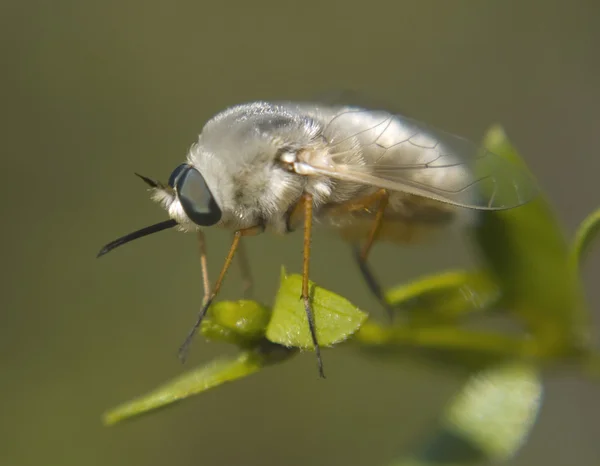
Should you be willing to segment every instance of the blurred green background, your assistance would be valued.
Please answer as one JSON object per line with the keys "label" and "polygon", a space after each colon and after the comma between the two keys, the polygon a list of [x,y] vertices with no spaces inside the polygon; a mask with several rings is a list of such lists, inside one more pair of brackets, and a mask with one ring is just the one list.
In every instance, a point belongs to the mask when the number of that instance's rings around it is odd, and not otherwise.
{"label": "blurred green background", "polygon": [[[8,466],[50,465],[307,465],[381,465],[424,438],[444,404],[464,380],[460,376],[429,367],[373,361],[346,349],[324,352],[328,380],[319,380],[311,353],[172,408],[110,429],[100,425],[101,412],[183,372],[175,351],[193,321],[202,295],[195,237],[170,231],[139,241],[98,261],[94,256],[101,245],[123,234],[166,217],[149,199],[143,184],[132,175],[135,171],[164,180],[181,160],[207,118],[228,105],[256,99],[306,99],[330,90],[356,89],[422,120],[478,141],[489,124],[500,122],[542,182],[570,234],[582,218],[600,203],[598,186],[600,134],[600,4],[594,1],[369,1],[289,2],[113,1],[10,1],[1,2],[3,189],[1,354],[3,371],[0,404],[0,464]],[[550,375],[540,421],[515,465],[599,464],[599,389],[572,374]],[[424,273],[474,262],[461,234],[447,235],[434,244],[404,250],[378,246],[372,264],[388,286]],[[378,315],[384,314],[368,295],[345,245],[330,236],[316,235],[312,279]],[[292,273],[300,271],[302,244],[298,235],[281,239],[265,236],[246,241],[256,274],[256,296],[268,303],[276,290],[282,261]],[[220,231],[207,231],[212,276],[221,266],[230,238]],[[597,253],[586,267],[585,278],[591,304],[598,316],[600,259]],[[232,349],[198,340],[188,363],[188,368]],[[221,297],[239,298],[240,277],[233,268]]]}

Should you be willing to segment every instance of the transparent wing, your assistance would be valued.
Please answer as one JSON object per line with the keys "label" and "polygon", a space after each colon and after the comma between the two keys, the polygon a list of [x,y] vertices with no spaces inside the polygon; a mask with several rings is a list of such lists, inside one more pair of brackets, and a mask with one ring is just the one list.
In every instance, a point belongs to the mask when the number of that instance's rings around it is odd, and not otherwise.
{"label": "transparent wing", "polygon": [[[500,210],[512,208],[526,203],[536,196],[538,189],[527,169],[513,163],[509,160],[486,150],[463,138],[435,129],[415,120],[381,111],[368,111],[361,109],[350,109],[338,113],[327,126],[324,133],[331,150],[331,157],[326,160],[310,161],[311,171],[335,178],[369,185],[390,190],[410,193],[463,207],[484,210]],[[357,162],[347,155],[360,146],[363,157]]]}

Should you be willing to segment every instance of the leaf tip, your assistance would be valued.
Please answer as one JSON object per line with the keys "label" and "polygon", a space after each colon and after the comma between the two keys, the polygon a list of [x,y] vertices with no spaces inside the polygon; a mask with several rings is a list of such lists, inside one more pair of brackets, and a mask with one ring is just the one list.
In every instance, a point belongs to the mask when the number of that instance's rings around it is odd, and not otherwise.
{"label": "leaf tip", "polygon": [[499,124],[493,124],[488,130],[485,135],[484,141],[486,147],[496,147],[506,142],[507,138],[506,132],[503,127]]}
{"label": "leaf tip", "polygon": [[110,427],[116,424],[121,420],[121,416],[120,416],[112,410],[103,414],[101,419],[102,423],[105,427]]}

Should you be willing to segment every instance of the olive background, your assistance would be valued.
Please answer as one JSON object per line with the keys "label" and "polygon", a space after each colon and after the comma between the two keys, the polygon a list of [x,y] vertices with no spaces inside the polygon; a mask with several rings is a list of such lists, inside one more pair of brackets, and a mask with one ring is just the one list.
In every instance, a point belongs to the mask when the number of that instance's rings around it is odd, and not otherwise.
{"label": "olive background", "polygon": [[[332,91],[353,89],[412,116],[479,142],[488,125],[501,123],[541,181],[569,236],[587,213],[599,206],[600,132],[600,5],[594,1],[369,1],[237,2],[105,0],[101,2],[4,0],[0,5],[2,173],[2,270],[0,346],[2,377],[0,396],[0,463],[7,466],[60,465],[156,466],[161,465],[383,465],[424,439],[447,400],[465,382],[461,375],[432,366],[374,360],[345,347],[324,352],[327,380],[319,380],[312,353],[146,417],[110,428],[101,425],[101,412],[233,348],[197,339],[186,368],[177,361],[176,350],[193,321],[202,297],[195,236],[169,231],[135,242],[97,261],[95,255],[104,242],[167,217],[150,199],[134,171],[164,180],[181,161],[207,119],[228,105],[260,99],[307,99]],[[600,387],[569,372],[548,374],[546,398],[539,422],[514,465],[599,464]],[[436,242],[412,248],[375,247],[372,263],[385,285],[394,285],[428,272],[472,264],[476,259],[461,232],[443,234]],[[383,318],[383,312],[368,295],[345,244],[325,233],[314,239],[312,279]],[[274,238],[267,235],[247,240],[256,280],[256,297],[268,303],[276,291],[281,264],[294,273],[301,270],[301,237]],[[597,248],[584,269],[591,310],[598,321],[600,256]],[[220,269],[231,235],[208,229],[209,259],[213,278]],[[233,267],[221,298],[240,298],[239,273]]]}

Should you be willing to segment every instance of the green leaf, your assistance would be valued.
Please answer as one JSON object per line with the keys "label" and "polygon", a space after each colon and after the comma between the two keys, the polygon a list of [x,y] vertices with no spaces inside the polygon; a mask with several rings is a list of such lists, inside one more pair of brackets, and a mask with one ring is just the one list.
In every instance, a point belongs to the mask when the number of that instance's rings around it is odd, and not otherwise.
{"label": "green leaf", "polygon": [[210,340],[217,340],[232,343],[242,347],[252,346],[256,342],[263,338],[272,312],[269,309],[254,301],[244,300],[239,301],[221,301],[213,304],[207,316],[202,323],[202,332],[205,337]]}
{"label": "green leaf", "polygon": [[206,365],[191,371],[175,379],[147,394],[119,406],[106,413],[103,418],[105,424],[112,425],[121,421],[162,408],[203,392],[220,385],[248,376],[269,365],[284,360],[294,354],[292,351],[265,341],[262,345],[253,351],[246,351],[233,358],[224,358],[213,361]]}
{"label": "green leaf", "polygon": [[[270,341],[289,347],[306,348],[314,349],[310,333],[307,318],[303,302],[300,298],[302,286],[302,277],[298,275],[292,275],[288,276],[282,271],[281,284],[276,297],[271,320],[267,328],[266,336]],[[329,346],[347,339],[358,330],[368,316],[343,297],[317,286],[311,281],[309,286],[318,342],[323,346]]]}
{"label": "green leaf", "polygon": [[468,272],[464,271],[449,271],[444,273],[429,276],[394,288],[386,293],[388,301],[408,316],[411,324],[428,325],[438,325],[457,321],[471,314],[488,310],[500,299],[500,289],[490,277],[483,271]]}
{"label": "green leaf", "polygon": [[526,440],[537,418],[542,401],[543,389],[541,378],[536,368],[525,364],[515,363],[489,367],[482,371],[473,375],[448,406],[435,433],[418,450],[411,458],[391,463],[395,466],[469,465],[480,464],[502,464],[514,457]]}
{"label": "green leaf", "polygon": [[443,423],[447,430],[455,432],[464,438],[468,438],[487,454],[487,458],[499,462],[508,461],[524,443],[536,420],[542,401],[543,385],[537,368],[527,364],[514,363],[491,367],[474,375],[470,379],[446,410]]}
{"label": "green leaf", "polygon": [[[480,225],[476,230],[476,238],[487,264],[503,291],[502,307],[520,319],[532,333],[540,345],[541,351],[548,355],[568,353],[588,337],[589,327],[588,315],[578,274],[571,267],[570,248],[552,208],[541,192],[536,199],[520,207],[508,210],[482,213]],[[524,163],[509,142],[501,128],[495,127],[488,132],[484,145],[493,152],[523,166]]]}
{"label": "green leaf", "polygon": [[242,353],[234,359],[221,359],[213,361],[207,365],[190,372],[145,395],[124,404],[108,412],[104,417],[104,423],[111,425],[131,417],[172,404],[181,400],[200,393],[227,382],[242,378],[258,371],[262,366],[260,362],[249,353]]}
{"label": "green leaf", "polygon": [[587,255],[592,243],[597,237],[600,232],[600,208],[587,217],[580,225],[576,233],[571,250],[571,260],[574,269],[579,269],[583,260]]}
{"label": "green leaf", "polygon": [[[423,350],[433,350],[435,358],[478,365],[509,358],[520,357],[553,360],[566,357],[593,367],[597,359],[591,358],[588,346],[590,325],[578,274],[571,267],[570,247],[548,202],[540,191],[538,198],[520,207],[503,211],[481,212],[475,231],[475,239],[483,258],[485,269],[482,273],[454,272],[429,277],[398,288],[387,294],[390,299],[409,311],[409,321],[385,327],[370,321],[361,327],[355,338],[356,342],[373,349],[380,354],[387,348],[392,351],[412,348],[428,355]],[[468,316],[483,312],[499,311],[506,313],[530,332],[517,336],[508,334],[474,331],[460,324],[468,323]],[[517,165],[527,168],[500,128],[492,128],[486,139],[487,148]]]}

